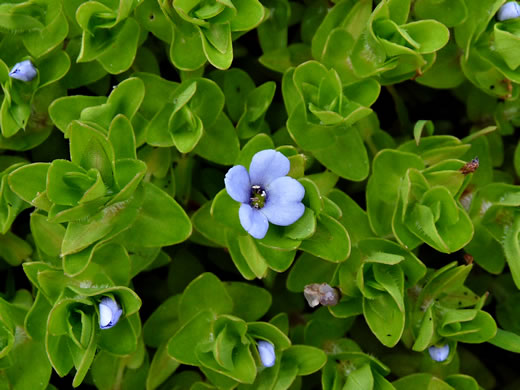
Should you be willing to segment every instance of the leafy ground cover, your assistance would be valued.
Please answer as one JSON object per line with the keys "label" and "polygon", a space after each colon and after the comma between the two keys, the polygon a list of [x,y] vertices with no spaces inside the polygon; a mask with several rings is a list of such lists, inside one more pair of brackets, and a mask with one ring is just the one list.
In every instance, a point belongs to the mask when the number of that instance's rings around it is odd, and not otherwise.
{"label": "leafy ground cover", "polygon": [[208,389],[442,390],[517,389],[520,346],[520,144],[515,129],[520,123],[520,4],[501,0],[97,0],[10,0],[0,3],[0,282],[0,389],[46,390],[76,387],[101,390]]}

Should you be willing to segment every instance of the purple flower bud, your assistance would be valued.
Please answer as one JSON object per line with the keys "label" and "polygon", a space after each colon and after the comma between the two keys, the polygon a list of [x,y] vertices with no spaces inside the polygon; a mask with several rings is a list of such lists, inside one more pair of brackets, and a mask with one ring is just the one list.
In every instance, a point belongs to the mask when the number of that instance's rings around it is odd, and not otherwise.
{"label": "purple flower bud", "polygon": [[430,356],[434,361],[439,362],[444,362],[448,357],[450,352],[450,348],[448,344],[446,344],[440,347],[434,346],[430,346],[428,350]]}
{"label": "purple flower bud", "polygon": [[10,77],[16,79],[26,82],[28,82],[32,80],[36,77],[37,73],[36,69],[30,60],[26,60],[21,62],[14,65],[9,74]]}
{"label": "purple flower bud", "polygon": [[497,19],[500,21],[504,21],[517,18],[520,17],[520,5],[516,2],[514,1],[510,1],[501,6],[497,14]]}
{"label": "purple flower bud", "polygon": [[112,299],[108,297],[103,297],[99,304],[99,324],[101,329],[108,329],[116,325],[122,313],[122,310],[118,303]]}
{"label": "purple flower bud", "polygon": [[258,342],[258,350],[260,357],[262,363],[264,367],[271,367],[275,364],[276,358],[276,357],[273,344],[267,341],[262,340]]}

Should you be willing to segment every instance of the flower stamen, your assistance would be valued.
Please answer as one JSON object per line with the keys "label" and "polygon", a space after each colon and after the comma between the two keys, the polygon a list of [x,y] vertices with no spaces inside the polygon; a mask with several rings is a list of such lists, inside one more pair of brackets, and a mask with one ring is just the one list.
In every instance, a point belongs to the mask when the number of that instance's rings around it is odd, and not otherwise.
{"label": "flower stamen", "polygon": [[260,209],[264,207],[267,195],[266,191],[260,186],[258,185],[254,185],[252,186],[251,187],[250,204],[253,208],[258,209]]}

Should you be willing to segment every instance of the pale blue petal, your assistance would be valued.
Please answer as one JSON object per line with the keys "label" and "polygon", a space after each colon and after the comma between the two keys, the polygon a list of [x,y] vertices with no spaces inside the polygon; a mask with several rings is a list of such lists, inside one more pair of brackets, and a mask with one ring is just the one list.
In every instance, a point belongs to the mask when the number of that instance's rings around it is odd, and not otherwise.
{"label": "pale blue petal", "polygon": [[249,174],[252,185],[259,185],[266,188],[274,179],[287,175],[290,169],[290,163],[289,159],[279,152],[272,149],[264,150],[257,153],[253,156],[249,169]]}
{"label": "pale blue petal", "polygon": [[230,196],[232,198],[236,201],[243,203],[248,203],[250,199],[251,191],[251,186],[248,173],[245,167],[238,165],[229,169],[224,179],[226,190]]}
{"label": "pale blue petal", "polygon": [[292,224],[298,220],[304,214],[305,210],[305,206],[300,202],[294,202],[290,203],[280,203],[272,205],[269,207],[266,206],[259,211],[267,217],[268,221],[276,225],[283,226],[288,226]]}
{"label": "pale blue petal", "polygon": [[263,366],[266,367],[271,367],[275,364],[276,358],[275,352],[273,344],[267,341],[258,341],[258,350],[261,361]]}
{"label": "pale blue petal", "polygon": [[499,21],[503,21],[520,17],[520,5],[514,1],[509,2],[502,5],[497,14],[497,18]]}
{"label": "pale blue petal", "polygon": [[16,79],[26,82],[30,81],[36,77],[37,72],[30,60],[26,60],[21,62],[14,65],[9,74],[10,77]]}
{"label": "pale blue petal", "polygon": [[296,180],[289,177],[282,177],[275,180],[266,188],[267,194],[265,205],[260,211],[264,214],[271,223],[282,226],[288,226],[295,222],[302,216],[305,211],[305,207],[301,202],[305,194],[305,188]]}
{"label": "pale blue petal", "polygon": [[260,239],[264,238],[267,232],[269,225],[267,218],[258,210],[253,208],[247,204],[243,203],[239,210],[239,218],[242,226],[249,234],[255,238]]}
{"label": "pale blue petal", "polygon": [[430,355],[430,356],[434,361],[441,362],[445,361],[448,358],[450,350],[448,343],[443,346],[439,347],[433,346],[429,347],[428,351]]}
{"label": "pale blue petal", "polygon": [[302,184],[295,179],[287,176],[278,178],[265,187],[267,193],[268,201],[288,203],[289,202],[301,202],[305,194],[305,189]]}
{"label": "pale blue petal", "polygon": [[103,297],[99,304],[99,324],[101,329],[107,329],[112,327],[117,324],[119,320],[122,313],[122,310],[118,304],[112,299],[108,297]]}

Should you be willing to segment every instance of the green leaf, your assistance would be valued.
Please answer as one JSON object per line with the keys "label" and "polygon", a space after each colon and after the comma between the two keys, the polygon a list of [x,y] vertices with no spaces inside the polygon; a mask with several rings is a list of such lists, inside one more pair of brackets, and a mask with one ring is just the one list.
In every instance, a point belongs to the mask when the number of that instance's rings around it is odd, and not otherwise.
{"label": "green leaf", "polygon": [[[82,382],[89,370],[95,356],[96,351],[95,332],[91,332],[91,336],[90,341],[87,346],[86,350],[80,352],[82,355],[78,356],[72,352],[73,358],[75,361],[74,364],[76,368],[76,372],[73,379],[72,383],[73,387],[78,387]],[[73,351],[74,347],[71,348]]]}
{"label": "green leaf", "polygon": [[231,314],[241,318],[248,322],[257,320],[267,313],[267,311],[271,305],[272,299],[271,294],[266,290],[262,288],[245,283],[239,282],[225,282],[225,287],[229,295],[233,301],[233,310]]}
{"label": "green leaf", "polygon": [[212,324],[214,320],[214,314],[209,311],[202,311],[198,312],[174,334],[168,343],[167,350],[169,355],[180,363],[192,365],[198,365],[199,363],[196,353],[197,346],[202,343],[207,342],[211,340]]}
{"label": "green leaf", "polygon": [[315,214],[313,210],[309,208],[305,208],[305,211],[301,218],[291,225],[285,228],[285,232],[286,236],[292,239],[297,240],[304,240],[312,236],[316,231],[316,219]]}
{"label": "green leaf", "polygon": [[334,262],[341,262],[346,260],[350,253],[350,240],[347,230],[336,220],[323,213],[318,219],[317,223],[316,232],[313,236],[303,241],[300,246],[301,250],[312,254],[323,259]]}
{"label": "green leaf", "polygon": [[132,121],[144,98],[145,92],[145,87],[143,81],[138,78],[132,77],[126,79],[117,85],[111,92],[105,104],[86,108],[82,111],[80,119],[83,121],[90,121],[98,124],[105,129],[108,129],[114,117],[118,114],[122,114]]}
{"label": "green leaf", "polygon": [[238,214],[240,203],[233,200],[227,193],[225,189],[223,189],[216,195],[211,206],[210,214],[215,220],[224,225],[230,228],[235,230],[241,234],[246,233],[240,224]]}
{"label": "green leaf", "polygon": [[[208,61],[218,69],[226,69],[230,67],[233,59],[233,55],[231,33],[230,24],[224,24],[218,25],[216,24],[210,24],[210,30],[208,30],[198,27],[202,43],[202,49]],[[216,48],[213,44],[215,41],[214,36],[222,36],[223,38],[221,43],[222,47]],[[218,30],[214,31],[217,26]]]}
{"label": "green leaf", "polygon": [[44,215],[37,213],[32,213],[30,220],[31,233],[38,248],[50,256],[56,257],[60,255],[62,242],[65,234],[65,227],[61,224],[50,222],[47,219]]}
{"label": "green leaf", "polygon": [[232,260],[236,267],[243,277],[247,280],[251,280],[255,279],[256,275],[253,271],[249,265],[247,260],[242,253],[239,242],[238,238],[235,234],[228,230],[226,236],[227,247]]}
{"label": "green leaf", "polygon": [[255,241],[250,235],[243,235],[238,237],[238,244],[242,255],[247,263],[248,266],[253,272],[257,278],[261,278],[265,277],[267,270],[267,265],[265,260],[259,251]]}
{"label": "green leaf", "polygon": [[75,95],[73,96],[67,96],[59,98],[53,101],[49,108],[49,113],[50,117],[56,126],[64,133],[65,133],[68,126],[73,120],[77,120],[81,117],[81,112],[86,108],[100,105],[106,102],[106,97],[102,96],[87,96]]}
{"label": "green leaf", "polygon": [[82,221],[70,222],[67,227],[62,246],[62,255],[76,253],[84,249],[98,240],[105,238],[105,240],[126,229],[128,229],[138,216],[141,199],[135,197],[128,201],[114,204],[105,208],[98,213],[87,219]]}
{"label": "green leaf", "polygon": [[194,151],[200,156],[212,162],[224,165],[232,165],[236,160],[240,151],[240,147],[239,140],[234,127],[229,119],[224,113],[221,112],[214,124],[208,128],[205,128],[203,134]]}
{"label": "green leaf", "polygon": [[[173,245],[186,240],[192,234],[192,228],[190,220],[183,209],[176,201],[163,191],[156,186],[150,183],[143,183],[144,194],[144,198],[134,223],[124,234],[124,239],[128,242],[140,242],[142,246],[149,247],[155,247]],[[176,222],[172,226],[172,221]]]}
{"label": "green leaf", "polygon": [[49,192],[47,193],[50,201],[58,205],[73,206],[77,205],[86,191],[90,189],[95,183],[95,179],[90,176],[85,169],[72,162],[65,160],[54,160],[48,170],[48,181]]}
{"label": "green leaf", "polygon": [[233,302],[224,285],[216,276],[210,273],[204,273],[190,283],[184,291],[179,303],[179,320],[184,324],[199,313],[206,310],[210,311],[214,314],[222,314],[231,313],[233,309]]}
{"label": "green leaf", "polygon": [[[38,10],[34,9],[37,7],[25,7],[17,7],[16,4],[3,4],[0,10],[0,18],[1,24],[5,29],[9,30],[22,31],[41,30],[44,26],[38,18]],[[35,13],[31,16],[31,11]]]}
{"label": "green leaf", "polygon": [[209,76],[220,86],[225,97],[225,105],[227,113],[232,121],[237,123],[245,109],[248,94],[255,89],[255,85],[248,73],[238,68],[232,68],[226,71],[218,71],[212,72]]}
{"label": "green leaf", "polygon": [[373,299],[363,299],[363,313],[369,327],[374,334],[382,344],[388,347],[392,347],[396,345],[400,339],[404,330],[405,320],[405,313],[400,310],[398,304],[390,295],[382,293]]}
{"label": "green leaf", "polygon": [[467,266],[462,265],[455,268],[456,263],[450,263],[435,272],[425,285],[418,298],[417,302],[423,303],[430,299],[434,299],[442,295],[455,291],[463,286],[464,282],[472,268],[471,264]]}
{"label": "green leaf", "polygon": [[251,30],[259,25],[264,19],[265,13],[265,9],[259,1],[255,0],[251,1],[243,0],[235,0],[231,3],[236,7],[237,13],[235,17],[231,19],[231,27],[232,31],[246,31]]}
{"label": "green leaf", "polygon": [[111,186],[113,181],[114,161],[115,161],[113,148],[104,134],[90,126],[78,121],[73,121],[66,130],[70,138],[70,146],[71,162],[87,170],[92,169],[98,170],[106,185]]}
{"label": "green leaf", "polygon": [[488,340],[488,342],[502,349],[516,353],[520,353],[520,336],[515,333],[511,332],[498,328],[496,335],[492,339]]}
{"label": "green leaf", "polygon": [[169,118],[169,126],[174,144],[181,153],[187,153],[193,150],[201,138],[203,133],[203,124],[200,118],[192,113],[190,109],[183,107]]}
{"label": "green leaf", "polygon": [[436,390],[454,390],[454,388],[450,386],[440,379],[433,375],[428,373],[417,373],[415,374],[411,374],[399,379],[393,383],[396,390],[409,390],[421,388],[421,389]]}
{"label": "green leaf", "polygon": [[119,356],[126,356],[131,354],[137,350],[137,339],[138,335],[137,332],[141,330],[135,329],[127,316],[127,318],[121,319],[114,327],[100,331],[97,342],[100,348]]}
{"label": "green leaf", "polygon": [[374,378],[369,364],[365,364],[348,375],[346,383],[343,389],[346,390],[353,390],[372,389],[374,386]]}
{"label": "green leaf", "polygon": [[323,350],[307,345],[294,345],[285,351],[284,350],[283,358],[284,362],[286,360],[297,366],[298,374],[303,376],[311,374],[317,371],[323,367],[327,361],[327,357]]}
{"label": "green leaf", "polygon": [[262,339],[266,340],[270,342],[274,345],[275,349],[281,351],[285,350],[291,346],[291,342],[289,338],[279,329],[274,325],[264,322],[248,322],[248,334],[256,339]]}
{"label": "green leaf", "polygon": [[520,242],[519,238],[520,230],[520,218],[518,214],[515,214],[514,220],[512,226],[508,228],[505,232],[505,236],[502,243],[507,262],[510,268],[512,276],[516,286],[520,286],[520,265],[519,258],[516,256],[520,254]]}
{"label": "green leaf", "polygon": [[337,220],[345,227],[348,232],[353,246],[361,239],[370,237],[373,235],[366,212],[353,200],[349,196],[337,189],[333,189],[328,195],[329,198],[338,205],[342,212],[342,217]]}
{"label": "green leaf", "polygon": [[[330,283],[337,268],[337,264],[321,259],[304,252],[297,260],[289,273],[286,284],[289,291],[296,292],[303,292],[305,286],[314,283]],[[309,268],[314,271],[309,272]]]}
{"label": "green leaf", "polygon": [[52,18],[42,30],[38,31],[31,31],[24,34],[23,39],[24,44],[27,49],[34,57],[38,58],[50,51],[65,39],[68,33],[69,28],[67,20],[65,15],[60,8],[56,7],[58,12],[49,12],[48,20]]}
{"label": "green leaf", "polygon": [[[469,317],[464,318],[462,314],[465,310],[452,310],[446,314],[437,331],[440,336],[467,343],[481,343],[490,340],[496,335],[497,329],[496,323],[491,315],[486,312],[480,311],[476,312],[473,318]],[[452,324],[457,322],[461,325],[455,326]]]}
{"label": "green leaf", "polygon": [[[10,366],[3,370],[8,383],[6,388],[19,389],[29,388],[34,389],[44,389],[49,382],[52,371],[51,366],[47,357],[44,344],[28,338],[18,339],[26,334],[21,330],[17,330],[17,340],[11,350],[9,355],[11,362]],[[27,367],[31,367],[30,374],[27,371]]]}
{"label": "green leaf", "polygon": [[265,114],[271,103],[275,93],[276,85],[274,82],[267,82],[251,91],[248,94],[245,106],[245,110],[237,125],[237,131],[240,138],[249,138],[257,134],[261,129]]}
{"label": "green leaf", "polygon": [[224,225],[218,222],[212,217],[211,212],[212,201],[208,201],[191,216],[191,221],[195,231],[201,234],[205,238],[219,246],[226,246],[226,233],[227,227]]}
{"label": "green leaf", "polygon": [[147,388],[148,389],[152,390],[158,387],[179,367],[180,363],[170,357],[167,353],[167,344],[162,344],[159,348],[154,355],[148,372],[146,384]]}
{"label": "green leaf", "polygon": [[384,236],[392,233],[391,221],[394,210],[394,205],[397,199],[401,179],[409,168],[424,169],[424,162],[417,156],[410,153],[405,153],[393,150],[382,150],[374,159],[372,169],[372,174],[368,181],[366,194],[367,202],[367,214],[373,231],[379,236]]}
{"label": "green leaf", "polygon": [[305,193],[304,197],[302,201],[306,207],[311,209],[315,214],[315,215],[319,216],[324,207],[323,200],[321,196],[320,192],[316,184],[311,180],[307,178],[302,178],[298,181],[302,184],[305,189]]}
{"label": "green leaf", "polygon": [[165,343],[178,329],[178,308],[181,295],[175,295],[163,301],[159,307],[154,311],[144,324],[143,331],[143,335],[145,344],[155,348],[159,348],[161,344]]}
{"label": "green leaf", "polygon": [[[119,28],[114,40],[113,38],[110,46],[97,57],[97,59],[106,71],[112,74],[119,74],[129,69],[134,61],[136,55],[138,42],[140,31],[140,27],[137,21],[132,18],[127,18]],[[88,34],[84,32],[84,37]]]}
{"label": "green leaf", "polygon": [[403,30],[415,41],[419,44],[418,52],[422,54],[431,53],[441,49],[442,47],[446,45],[449,39],[449,29],[443,24],[434,20],[420,20],[418,21],[409,23],[402,26]]}
{"label": "green leaf", "polygon": [[114,158],[117,159],[129,158],[136,159],[136,143],[134,131],[130,120],[121,114],[118,114],[112,121],[108,134],[108,138],[114,149]]}
{"label": "green leaf", "polygon": [[[415,4],[413,10],[418,19],[434,19],[442,23],[447,27],[453,27],[461,23],[466,19],[468,11],[464,1],[448,1],[444,0],[437,2],[430,0],[418,0]],[[449,12],[441,12],[447,9],[449,9]]]}
{"label": "green leaf", "polygon": [[139,23],[139,24],[158,38],[165,42],[170,43],[172,38],[171,26],[166,16],[162,12],[158,2],[145,0],[138,5],[135,10],[135,17]]}
{"label": "green leaf", "polygon": [[[459,63],[458,51],[459,49],[455,42],[450,40],[447,45],[436,53],[437,57],[433,65],[421,76],[417,77],[416,81],[420,84],[436,88],[454,88],[460,85],[465,79],[464,73],[463,73]],[[451,13],[443,13],[447,15],[451,15]],[[456,1],[451,3],[454,4],[458,2]]]}

